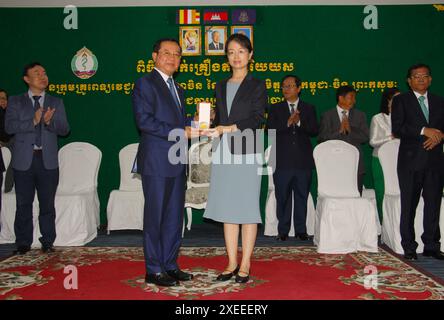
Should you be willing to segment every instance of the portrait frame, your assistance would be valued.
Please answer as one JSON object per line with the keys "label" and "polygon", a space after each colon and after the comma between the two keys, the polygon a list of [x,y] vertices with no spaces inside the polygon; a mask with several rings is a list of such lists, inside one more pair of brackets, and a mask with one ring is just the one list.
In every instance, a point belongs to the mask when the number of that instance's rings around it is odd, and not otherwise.
{"label": "portrait frame", "polygon": [[197,56],[201,55],[201,30],[200,26],[179,26],[179,40],[180,46],[182,50],[182,56]]}
{"label": "portrait frame", "polygon": [[[227,39],[227,26],[224,26],[219,25],[215,26],[205,26],[205,55],[225,55],[225,46]],[[212,37],[213,32],[217,32],[220,34],[219,39],[219,44],[222,43],[222,48],[216,49],[214,47]]]}
{"label": "portrait frame", "polygon": [[237,33],[243,33],[249,38],[252,45],[253,47],[253,26],[241,25],[235,25],[231,26],[231,35]]}

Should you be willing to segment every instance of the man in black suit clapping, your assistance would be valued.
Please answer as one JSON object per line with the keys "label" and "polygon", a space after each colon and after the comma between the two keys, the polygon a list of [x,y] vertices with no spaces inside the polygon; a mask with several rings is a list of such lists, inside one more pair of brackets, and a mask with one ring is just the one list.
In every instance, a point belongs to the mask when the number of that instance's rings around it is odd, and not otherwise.
{"label": "man in black suit clapping", "polygon": [[[303,240],[308,240],[306,227],[307,201],[310,189],[312,171],[314,167],[313,152],[310,138],[318,135],[318,125],[314,106],[299,100],[299,94],[301,90],[301,81],[296,75],[286,75],[282,81],[282,90],[285,101],[270,107],[267,125],[267,129],[276,129],[276,144],[272,147],[276,149],[276,159],[271,159],[271,164],[276,166],[273,178],[277,203],[278,233],[277,241],[286,241],[291,225],[291,213],[293,209],[295,236]],[[291,206],[293,196],[293,208]]]}

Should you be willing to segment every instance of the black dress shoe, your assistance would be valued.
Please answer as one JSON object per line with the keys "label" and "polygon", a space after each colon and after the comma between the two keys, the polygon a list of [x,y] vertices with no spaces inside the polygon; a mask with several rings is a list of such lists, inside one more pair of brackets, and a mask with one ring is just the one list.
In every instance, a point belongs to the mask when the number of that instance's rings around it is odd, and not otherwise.
{"label": "black dress shoe", "polygon": [[235,282],[238,283],[247,283],[249,280],[249,274],[248,274],[245,276],[240,276],[239,273],[236,275]]}
{"label": "black dress shoe", "polygon": [[404,259],[409,260],[417,260],[418,258],[416,252],[408,252],[404,254]]}
{"label": "black dress shoe", "polygon": [[174,269],[176,270],[171,270],[166,272],[169,276],[179,281],[187,281],[193,279],[193,275],[191,273],[187,273],[179,269]]}
{"label": "black dress shoe", "polygon": [[301,239],[299,240],[305,241],[309,240],[309,237],[307,233],[299,233],[294,237]]}
{"label": "black dress shoe", "polygon": [[42,246],[41,252],[42,251],[44,253],[54,253],[55,251],[54,247],[52,246]]}
{"label": "black dress shoe", "polygon": [[432,257],[439,260],[444,260],[444,253],[439,251],[440,250],[436,251],[428,250],[424,250],[423,252],[423,256],[428,257]]}
{"label": "black dress shoe", "polygon": [[278,235],[276,239],[278,241],[286,241],[288,238],[288,236],[286,235]]}
{"label": "black dress shoe", "polygon": [[171,277],[167,274],[163,272],[162,273],[150,274],[146,274],[145,281],[147,283],[151,283],[160,286],[164,286],[166,287],[179,285],[179,282],[175,279]]}
{"label": "black dress shoe", "polygon": [[228,273],[224,274],[223,273],[218,275],[216,279],[216,281],[227,281],[231,279],[235,274],[236,276],[239,270],[240,266],[238,265],[234,270]]}
{"label": "black dress shoe", "polygon": [[13,254],[16,255],[21,255],[25,254],[30,251],[30,247],[28,246],[18,246],[17,250],[13,251]]}

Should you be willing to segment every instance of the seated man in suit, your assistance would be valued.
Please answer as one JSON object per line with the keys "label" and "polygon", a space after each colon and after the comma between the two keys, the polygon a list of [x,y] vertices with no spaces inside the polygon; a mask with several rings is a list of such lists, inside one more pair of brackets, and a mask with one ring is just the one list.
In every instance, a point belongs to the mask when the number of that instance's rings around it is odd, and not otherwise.
{"label": "seated man in suit", "polygon": [[407,80],[411,90],[396,96],[393,100],[392,112],[391,117],[393,134],[400,139],[397,167],[401,201],[401,219],[400,223],[401,243],[404,250],[404,258],[408,260],[417,260],[416,249],[418,245],[415,239],[414,224],[417,206],[421,195],[424,201],[424,215],[423,220],[424,232],[421,237],[424,244],[423,256],[432,257],[439,260],[444,260],[444,255],[441,251],[440,236],[440,211],[443,192],[444,156],[443,151],[444,113],[444,99],[427,91],[432,80],[430,67],[424,64],[418,64],[410,67],[407,74]]}
{"label": "seated man in suit", "polygon": [[[307,203],[311,182],[312,170],[314,166],[313,152],[310,138],[318,135],[318,125],[314,106],[298,99],[301,89],[301,81],[296,75],[286,75],[282,81],[282,92],[286,101],[270,106],[267,124],[267,129],[276,129],[276,144],[272,147],[276,148],[276,159],[271,159],[271,164],[275,166],[273,178],[277,203],[278,233],[277,241],[286,241],[291,225],[291,213],[293,209],[295,237],[304,240],[308,240],[306,229]],[[293,208],[291,204],[293,196]]]}
{"label": "seated man in suit", "polygon": [[55,220],[56,216],[54,201],[59,180],[58,157],[58,143],[57,139],[59,135],[63,136],[68,134],[70,129],[66,116],[63,100],[51,96],[45,92],[48,85],[48,77],[44,68],[40,63],[36,62],[25,66],[23,74],[23,79],[28,86],[28,91],[21,95],[11,97],[6,112],[5,123],[6,133],[15,135],[12,154],[12,164],[16,195],[16,215],[14,225],[17,249],[15,254],[24,254],[29,251],[33,240],[33,214],[32,209],[36,189],[38,195],[40,211],[39,216],[39,224],[42,237],[39,239],[42,245],[42,252],[47,253],[54,252],[53,246],[56,236]]}
{"label": "seated man in suit", "polygon": [[342,140],[355,146],[359,152],[359,161],[357,183],[359,193],[362,195],[363,186],[363,182],[365,171],[364,162],[361,145],[369,141],[369,129],[368,127],[365,113],[354,108],[353,108],[356,102],[356,90],[351,86],[342,86],[337,89],[336,96],[337,105],[336,107],[325,112],[322,116],[320,122],[320,130],[318,139],[319,143],[329,140]]}
{"label": "seated man in suit", "polygon": [[211,33],[212,41],[209,45],[209,50],[224,50],[224,43],[222,42],[220,42],[220,32],[218,31],[214,31]]}

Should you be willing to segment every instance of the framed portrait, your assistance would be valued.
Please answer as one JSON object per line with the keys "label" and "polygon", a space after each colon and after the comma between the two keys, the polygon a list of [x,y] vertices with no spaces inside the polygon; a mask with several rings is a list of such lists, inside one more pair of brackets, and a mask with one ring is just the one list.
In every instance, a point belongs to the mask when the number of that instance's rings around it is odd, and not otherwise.
{"label": "framed portrait", "polygon": [[251,42],[252,46],[253,44],[253,27],[251,26],[242,26],[238,25],[240,26],[231,26],[231,34],[239,33],[243,34],[249,38]]}
{"label": "framed portrait", "polygon": [[180,26],[179,29],[179,40],[182,51],[182,56],[196,56],[201,55],[201,31],[200,26]]}
{"label": "framed portrait", "polygon": [[225,45],[227,38],[227,26],[205,26],[205,55],[225,55]]}

